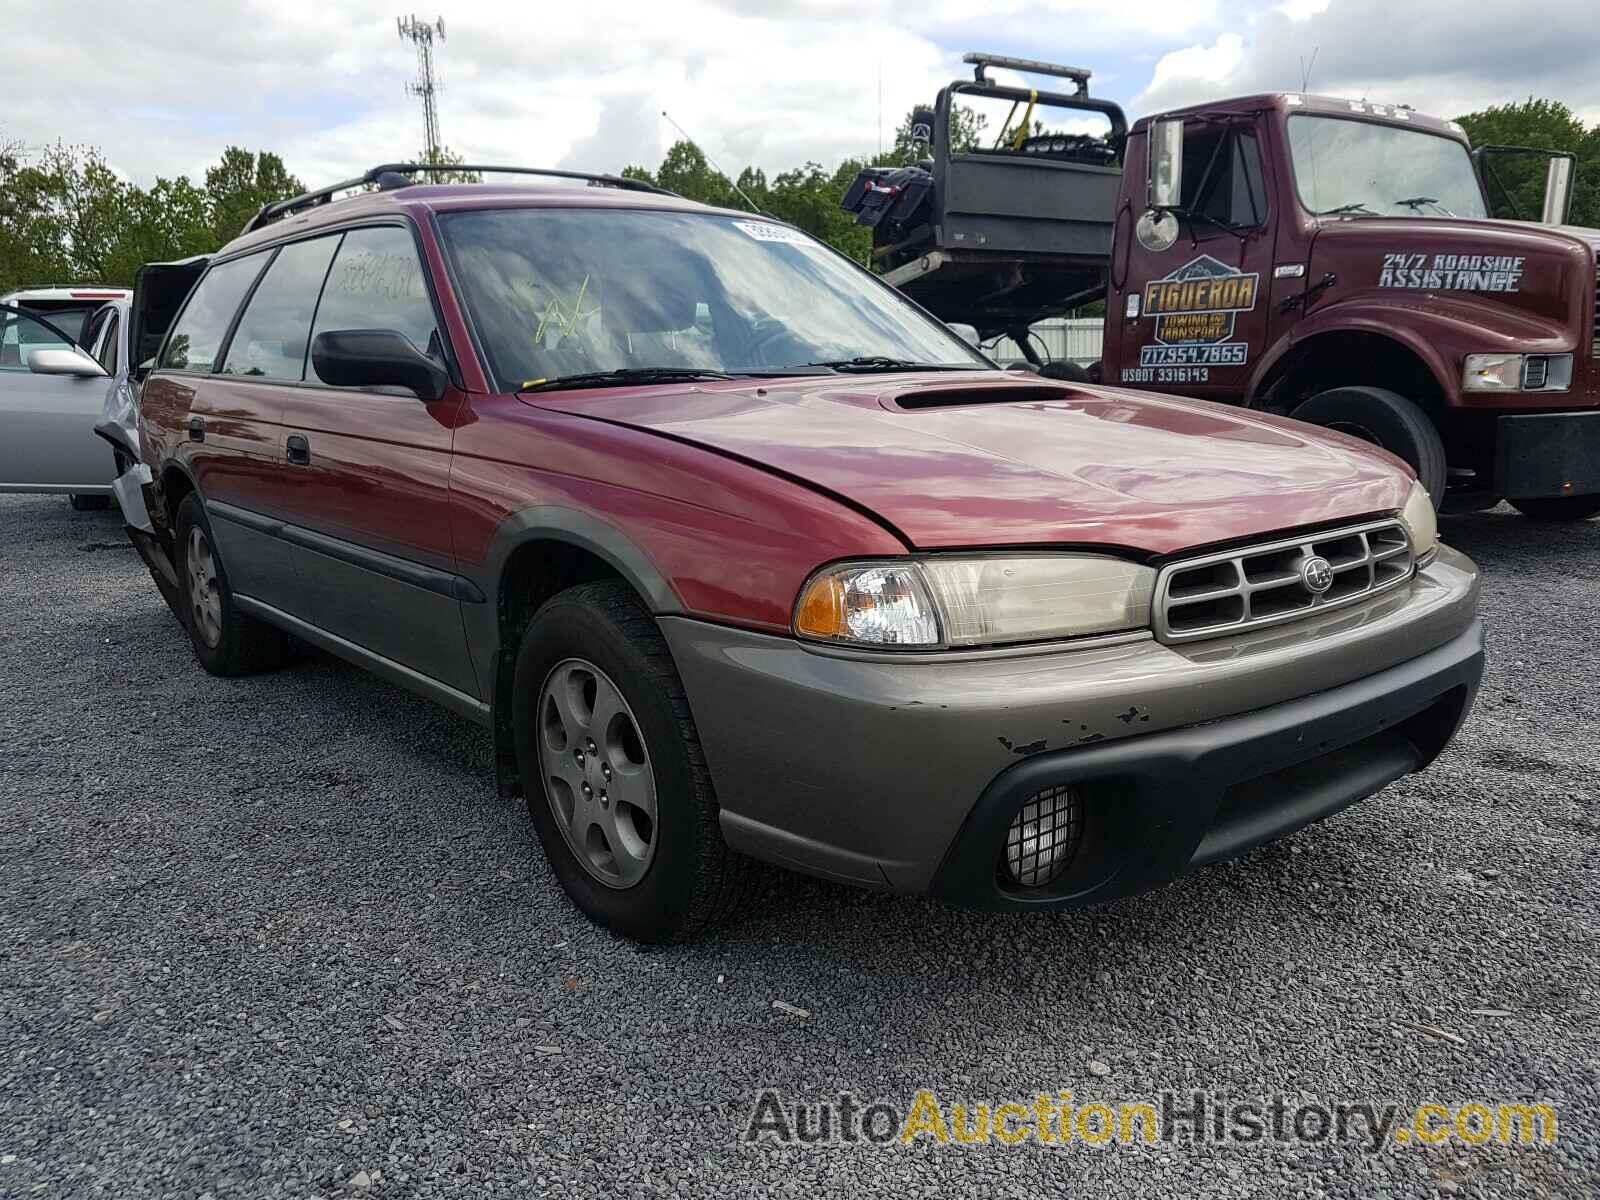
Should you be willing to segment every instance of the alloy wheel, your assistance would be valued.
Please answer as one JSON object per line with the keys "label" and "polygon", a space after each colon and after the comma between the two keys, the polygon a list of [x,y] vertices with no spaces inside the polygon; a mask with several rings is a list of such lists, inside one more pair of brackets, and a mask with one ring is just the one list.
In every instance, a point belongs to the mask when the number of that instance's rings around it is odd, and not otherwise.
{"label": "alloy wheel", "polygon": [[195,628],[208,647],[215,647],[220,643],[222,614],[220,588],[217,576],[215,557],[204,533],[198,525],[190,530],[185,563],[187,567],[189,602]]}
{"label": "alloy wheel", "polygon": [[537,707],[538,741],[544,789],[552,812],[571,850],[590,876],[606,886],[621,889],[636,885],[648,870],[656,848],[657,806],[653,771],[637,719],[617,685],[595,663],[571,657],[555,665],[544,682]]}

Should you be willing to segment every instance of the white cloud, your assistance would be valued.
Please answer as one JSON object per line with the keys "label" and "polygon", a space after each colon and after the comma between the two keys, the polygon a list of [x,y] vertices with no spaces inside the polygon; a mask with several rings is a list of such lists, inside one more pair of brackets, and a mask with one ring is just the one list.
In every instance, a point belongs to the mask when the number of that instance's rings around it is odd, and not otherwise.
{"label": "white cloud", "polygon": [[[1218,0],[992,0],[939,0],[909,11],[901,0],[591,0],[573,5],[514,0],[449,0],[446,40],[436,48],[443,140],[472,159],[615,170],[633,161],[653,165],[678,134],[658,116],[664,108],[730,171],[752,162],[770,170],[872,152],[879,144],[879,74],[885,140],[907,110],[965,71],[952,48],[1023,37],[1014,54],[1053,57],[1051,47],[1071,46],[1088,67],[1134,43],[1157,52],[1215,20]],[[98,145],[113,163],[137,179],[199,171],[229,143],[276,150],[307,183],[353,174],[378,161],[410,157],[421,145],[419,105],[403,89],[415,71],[414,48],[395,33],[396,0],[237,0],[178,6],[167,0],[120,0],[85,19],[66,19],[58,0],[6,0],[6,107],[0,111],[0,134],[36,145],[57,140]]]}
{"label": "white cloud", "polygon": [[1304,67],[1312,65],[1310,91],[1407,103],[1431,114],[1449,116],[1534,95],[1561,100],[1582,114],[1600,109],[1600,78],[1594,71],[1600,37],[1593,0],[1540,0],[1533,4],[1494,3],[1462,4],[1456,0],[1290,0],[1260,17],[1246,34],[1230,33],[1168,53],[1158,62],[1149,85],[1133,105],[1143,114],[1227,95],[1300,89]]}
{"label": "white cloud", "polygon": [[1244,58],[1245,44],[1241,35],[1234,33],[1221,34],[1212,45],[1191,46],[1165,55],[1157,62],[1146,94],[1158,94],[1199,89],[1213,96],[1237,73]]}

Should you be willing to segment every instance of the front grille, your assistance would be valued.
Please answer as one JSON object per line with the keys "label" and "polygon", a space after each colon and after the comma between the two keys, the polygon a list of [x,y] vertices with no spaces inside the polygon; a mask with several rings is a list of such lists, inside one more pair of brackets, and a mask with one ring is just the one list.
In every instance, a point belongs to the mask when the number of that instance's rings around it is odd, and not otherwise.
{"label": "front grille", "polygon": [[1591,357],[1600,358],[1600,253],[1596,255],[1596,279],[1594,317],[1591,338]]}
{"label": "front grille", "polygon": [[1153,621],[1157,638],[1168,643],[1187,642],[1291,621],[1370,597],[1404,583],[1413,576],[1415,566],[1409,539],[1401,522],[1391,519],[1184,560],[1165,566],[1157,577]]}

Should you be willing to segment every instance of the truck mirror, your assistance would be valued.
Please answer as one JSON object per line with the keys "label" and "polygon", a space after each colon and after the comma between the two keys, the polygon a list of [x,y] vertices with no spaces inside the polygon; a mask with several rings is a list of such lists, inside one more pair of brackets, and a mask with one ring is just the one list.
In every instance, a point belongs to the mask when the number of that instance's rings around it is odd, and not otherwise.
{"label": "truck mirror", "polygon": [[1548,159],[1545,190],[1541,219],[1543,224],[1558,225],[1565,224],[1570,205],[1573,182],[1573,158],[1569,155],[1555,155]]}
{"label": "truck mirror", "polygon": [[1149,208],[1158,211],[1180,208],[1182,187],[1183,120],[1175,118],[1164,118],[1153,121],[1149,128],[1149,156],[1147,194]]}

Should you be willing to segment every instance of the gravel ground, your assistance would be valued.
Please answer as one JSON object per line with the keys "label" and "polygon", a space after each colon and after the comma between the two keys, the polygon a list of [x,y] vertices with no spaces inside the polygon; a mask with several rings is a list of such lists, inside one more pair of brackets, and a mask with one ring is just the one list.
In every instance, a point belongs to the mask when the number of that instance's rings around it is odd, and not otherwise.
{"label": "gravel ground", "polygon": [[[204,675],[111,515],[71,513],[63,497],[14,497],[0,510],[0,1196],[710,1195],[1461,1196],[1591,1196],[1600,1191],[1597,816],[1600,716],[1594,685],[1600,525],[1540,528],[1507,510],[1445,520],[1445,536],[1483,564],[1493,660],[1474,715],[1440,763],[1331,821],[1155,894],[1084,912],[997,919],[772,873],[759,910],[712,942],[644,951],[589,926],[557,890],[521,806],[494,798],[486,735],[461,720],[321,654],[273,675],[229,682]],[[920,1086],[949,1102],[1073,1092],[1078,1103],[1201,1091],[1257,1100],[1550,1101],[1560,1112],[1557,1144],[1543,1147],[1167,1143],[1145,1146],[783,1146],[739,1141],[759,1088],[811,1103],[847,1091],[907,1109]]]}

